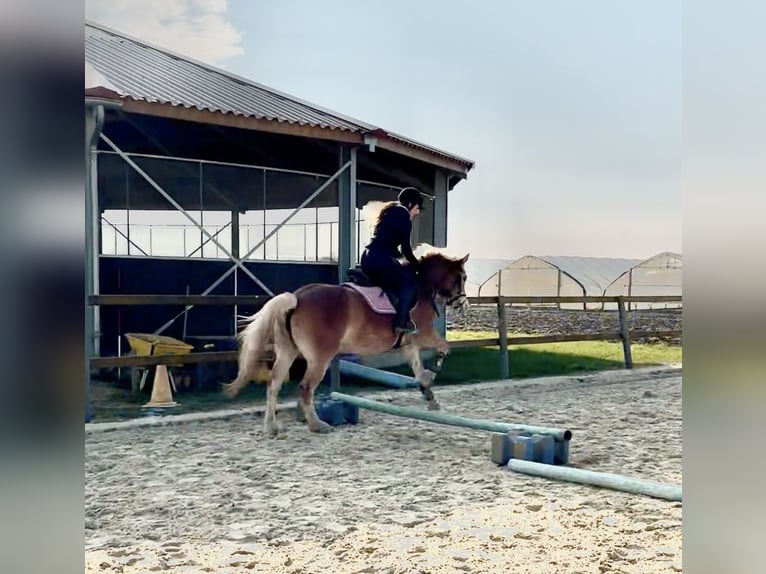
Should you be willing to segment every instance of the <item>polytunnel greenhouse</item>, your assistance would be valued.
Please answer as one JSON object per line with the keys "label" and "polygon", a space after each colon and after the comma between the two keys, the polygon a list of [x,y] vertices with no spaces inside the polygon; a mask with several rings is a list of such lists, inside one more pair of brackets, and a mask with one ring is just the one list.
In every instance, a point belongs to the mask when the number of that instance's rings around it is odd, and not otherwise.
{"label": "polytunnel greenhouse", "polygon": [[[682,295],[682,254],[667,252],[663,252],[638,263],[620,275],[605,288],[604,292],[605,296],[657,296]],[[682,306],[681,302],[675,303],[668,302],[642,303],[628,303],[628,309],[671,308],[678,308]]]}
{"label": "polytunnel greenhouse", "polygon": [[465,269],[467,274],[465,289],[467,296],[472,297],[479,296],[481,285],[489,278],[511,262],[513,260],[493,259],[482,259],[478,258],[468,260],[465,265]]}
{"label": "polytunnel greenhouse", "polygon": [[[617,288],[616,280],[643,262],[639,259],[606,258],[567,256],[545,256],[541,257],[528,255],[511,262],[484,281],[479,289],[479,296],[602,296],[607,287],[613,285]],[[562,303],[553,305],[566,309],[594,309],[611,308],[600,303]]]}

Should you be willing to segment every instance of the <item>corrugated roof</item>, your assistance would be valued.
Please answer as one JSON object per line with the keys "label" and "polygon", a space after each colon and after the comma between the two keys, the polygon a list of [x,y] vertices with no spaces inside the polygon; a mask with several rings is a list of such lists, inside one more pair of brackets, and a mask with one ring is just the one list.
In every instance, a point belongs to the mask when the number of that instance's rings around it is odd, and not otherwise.
{"label": "corrugated roof", "polygon": [[372,134],[392,140],[462,164],[467,171],[473,167],[473,161],[442,151],[367,123],[324,108],[247,79],[94,23],[85,21],[85,61],[112,85],[107,86],[121,97],[151,103],[159,103],[220,113],[319,128],[343,133]]}

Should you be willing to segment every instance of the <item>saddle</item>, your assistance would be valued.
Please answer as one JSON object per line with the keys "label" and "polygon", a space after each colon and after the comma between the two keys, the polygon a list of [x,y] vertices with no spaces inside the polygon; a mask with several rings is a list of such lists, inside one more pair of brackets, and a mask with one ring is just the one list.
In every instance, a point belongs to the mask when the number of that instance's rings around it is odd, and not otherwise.
{"label": "saddle", "polygon": [[347,271],[347,281],[341,284],[345,287],[352,289],[361,294],[372,310],[376,313],[394,315],[396,312],[395,307],[398,301],[396,294],[385,289],[375,284],[358,266]]}

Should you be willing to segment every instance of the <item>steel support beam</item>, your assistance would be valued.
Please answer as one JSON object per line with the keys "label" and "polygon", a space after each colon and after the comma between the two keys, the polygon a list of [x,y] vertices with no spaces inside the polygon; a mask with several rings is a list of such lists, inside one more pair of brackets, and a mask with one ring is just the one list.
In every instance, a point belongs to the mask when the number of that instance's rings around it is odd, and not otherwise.
{"label": "steel support beam", "polygon": [[[434,188],[434,199],[431,206],[433,210],[433,242],[435,247],[447,248],[447,197],[449,186],[449,175],[443,170],[437,169],[435,173]],[[446,310],[442,304],[440,313],[436,321],[436,329],[442,337],[446,337]]]}
{"label": "steel support beam", "polygon": [[434,214],[433,223],[434,227],[433,232],[434,246],[443,248],[447,246],[447,200],[449,177],[443,170],[436,170],[435,174],[434,189],[434,198],[432,203],[432,207]]}
{"label": "steel support beam", "polygon": [[[88,176],[89,184],[87,191],[88,195],[86,202],[86,234],[86,252],[90,261],[90,269],[85,271],[89,273],[91,284],[91,294],[96,295],[100,293],[100,277],[99,264],[101,231],[100,226],[100,215],[98,193],[98,179],[97,156],[94,151],[96,144],[96,138],[100,134],[104,124],[104,109],[101,105],[93,110],[95,123],[93,127],[94,136],[90,143],[91,151],[88,155],[89,172]],[[94,308],[91,312],[94,330],[92,336],[94,356],[100,355],[100,309]]]}
{"label": "steel support beam", "polygon": [[[236,257],[240,257],[240,234],[239,211],[235,209],[231,211],[231,240],[232,252]],[[232,324],[232,334],[236,335],[238,311],[238,306],[235,305],[233,309]],[[238,296],[238,286],[239,274],[235,271],[234,278],[234,295]]]}
{"label": "steel support beam", "polygon": [[[262,239],[241,258],[246,259],[253,253],[271,237],[275,234],[302,209],[304,208],[339,177],[343,174],[346,169],[350,167],[351,162],[347,162],[318,188],[313,192],[296,208],[273,230]],[[202,293],[202,295],[208,295],[233,272],[238,267],[234,265],[223,274]],[[164,325],[154,332],[154,334],[160,334],[165,330],[177,319],[194,306],[187,306],[186,309],[168,321]],[[270,290],[265,289],[269,295],[274,295]]]}
{"label": "steel support beam", "polygon": [[231,219],[230,223],[231,227],[231,238],[232,252],[235,257],[240,257],[240,237],[239,233],[240,229],[239,220],[239,215],[240,215],[238,210],[231,210]]}
{"label": "steel support beam", "polygon": [[87,304],[88,298],[98,294],[98,279],[99,269],[98,264],[99,250],[97,229],[99,225],[98,194],[97,187],[96,158],[94,147],[104,123],[104,110],[102,105],[85,107],[85,156],[85,307],[85,422],[89,422],[92,417],[92,413],[90,401],[90,379],[91,375],[90,362],[91,358],[98,355],[99,350],[98,337],[99,324],[97,307],[92,307]]}
{"label": "steel support beam", "polygon": [[338,263],[339,283],[345,279],[347,270],[356,263],[356,237],[357,233],[356,224],[357,184],[356,180],[357,154],[357,148],[349,146],[341,146],[339,159],[341,166],[349,165],[349,169],[345,170],[339,179],[338,194],[339,233],[338,242],[339,247],[338,256]]}
{"label": "steel support beam", "polygon": [[[338,193],[338,214],[339,218],[338,235],[338,282],[341,283],[345,280],[348,269],[355,265],[356,261],[357,233],[356,216],[357,194],[357,148],[349,145],[340,145],[339,164],[348,166],[339,180]],[[330,386],[332,391],[338,390],[340,386],[340,366],[339,361],[336,357],[331,363],[330,374]]]}

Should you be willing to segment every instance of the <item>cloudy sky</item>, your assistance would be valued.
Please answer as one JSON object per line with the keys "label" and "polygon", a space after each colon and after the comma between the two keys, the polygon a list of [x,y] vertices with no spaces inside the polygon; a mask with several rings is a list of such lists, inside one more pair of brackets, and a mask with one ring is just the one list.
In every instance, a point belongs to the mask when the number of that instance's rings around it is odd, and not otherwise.
{"label": "cloudy sky", "polygon": [[636,3],[601,0],[528,2],[514,0],[477,3],[453,0],[388,1],[384,3],[299,0],[86,0],[86,18],[191,56],[307,100],[477,161],[476,169],[450,194],[449,248],[486,257],[514,258],[528,254],[645,258],[661,251],[681,251],[681,0],[645,0]]}

